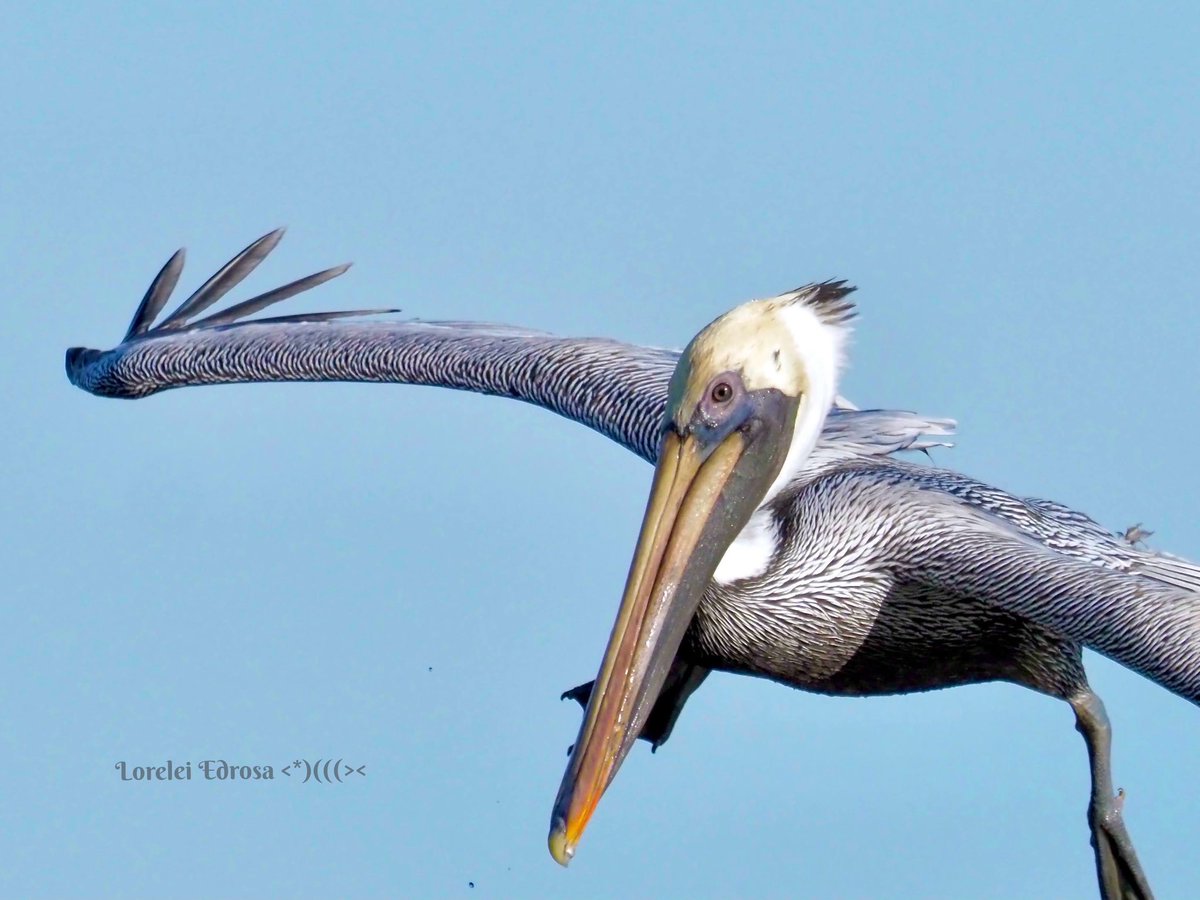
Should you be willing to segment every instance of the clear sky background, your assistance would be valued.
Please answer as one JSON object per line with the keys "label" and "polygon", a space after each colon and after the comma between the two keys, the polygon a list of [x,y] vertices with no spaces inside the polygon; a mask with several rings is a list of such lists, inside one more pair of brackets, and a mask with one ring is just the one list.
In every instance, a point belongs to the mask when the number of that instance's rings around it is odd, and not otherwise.
{"label": "clear sky background", "polygon": [[[0,894],[5,896],[838,897],[1094,897],[1084,748],[1067,705],[1003,684],[887,699],[828,699],[745,678],[716,674],[692,700],[670,742],[655,756],[639,745],[607,796],[567,872],[544,849],[548,817],[580,713],[558,693],[593,676],[612,622],[649,483],[650,467],[578,425],[509,401],[397,386],[239,386],[172,392],[134,403],[99,400],[69,387],[61,369],[64,348],[117,342],[151,276],[178,245],[190,248],[184,291],[263,231],[287,223],[287,240],[237,298],[348,259],[356,268],[302,302],[308,308],[398,305],[416,317],[491,320],[676,347],[732,304],[831,276],[854,280],[862,313],[844,391],[858,402],[958,417],[959,446],[935,457],[992,484],[1069,503],[1117,530],[1142,520],[1157,547],[1200,558],[1196,457],[1200,258],[1200,13],[1194,5],[775,4],[750,6],[349,5],[337,11],[284,4],[9,5],[0,38],[4,136],[0,141],[0,244],[4,273],[0,662]],[[1200,891],[1200,709],[1093,655],[1087,665],[1115,723],[1115,779],[1129,791],[1127,819],[1151,881],[1165,899]],[[213,758],[278,767],[299,756],[366,764],[368,778],[346,784],[121,784],[113,766]]]}

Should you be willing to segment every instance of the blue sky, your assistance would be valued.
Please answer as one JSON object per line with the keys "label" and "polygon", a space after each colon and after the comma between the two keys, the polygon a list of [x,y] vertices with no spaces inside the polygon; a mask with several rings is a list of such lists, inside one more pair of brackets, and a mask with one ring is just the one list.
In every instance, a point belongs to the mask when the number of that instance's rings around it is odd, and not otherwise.
{"label": "blue sky", "polygon": [[[936,459],[1011,490],[1066,501],[1114,529],[1144,521],[1157,547],[1200,558],[1195,469],[1200,205],[1199,12],[1191,6],[880,4],[591,6],[375,4],[321,11],[290,5],[27,5],[10,9],[0,42],[7,139],[0,141],[0,240],[5,264],[3,602],[0,643],[5,781],[0,819],[0,892],[7,896],[837,897],[1095,897],[1086,825],[1087,761],[1067,706],[1004,684],[869,701],[825,698],[720,674],[693,698],[671,740],[655,757],[639,746],[605,799],[570,870],[559,870],[544,850],[548,815],[580,713],[557,694],[593,676],[613,620],[651,469],[585,429],[520,404],[424,389],[343,385],[242,386],[173,392],[135,403],[101,401],[70,388],[62,372],[63,348],[117,342],[148,281],[175,247],[189,247],[188,290],[249,240],[282,223],[291,231],[248,291],[352,258],[352,273],[303,301],[309,308],[396,305],[415,316],[490,320],[674,346],[738,301],[836,275],[858,283],[861,317],[844,391],[859,402],[958,417],[962,436]],[[1200,715],[1185,701],[1093,655],[1088,667],[1115,723],[1115,779],[1128,790],[1128,822],[1151,880],[1164,898],[1196,891]],[[113,765],[218,758],[260,765],[332,756],[368,766],[358,784],[124,784]]]}

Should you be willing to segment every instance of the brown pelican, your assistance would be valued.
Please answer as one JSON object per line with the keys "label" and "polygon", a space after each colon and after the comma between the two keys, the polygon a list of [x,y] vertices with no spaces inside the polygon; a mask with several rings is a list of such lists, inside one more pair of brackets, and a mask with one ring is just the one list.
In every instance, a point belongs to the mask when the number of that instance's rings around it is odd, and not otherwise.
{"label": "brown pelican", "polygon": [[71,382],[101,396],[139,397],[172,387],[225,382],[331,380],[434,384],[523,399],[587,424],[658,464],[621,611],[596,682],[568,692],[588,706],[552,816],[550,847],[555,858],[566,863],[601,795],[637,736],[662,743],[688,697],[712,668],[754,674],[826,694],[857,695],[906,692],[1002,678],[1069,701],[1088,746],[1092,781],[1089,817],[1101,890],[1104,897],[1151,897],[1111,787],[1108,720],[1082,669],[1081,646],[1091,646],[1196,703],[1200,698],[1200,569],[1174,557],[1139,549],[1080,514],[1048,501],[1017,498],[948,471],[892,458],[894,450],[923,447],[948,424],[901,413],[837,409],[837,377],[851,309],[843,282],[814,285],[738,308],[701,332],[683,354],[598,340],[570,340],[515,328],[474,324],[344,320],[354,312],[239,320],[345,271],[334,268],[196,320],[260,262],[280,239],[277,231],[249,246],[157,326],[152,326],[180,275],[182,254],[172,257],[148,290],[121,345],[107,352],[73,347],[66,355]]}

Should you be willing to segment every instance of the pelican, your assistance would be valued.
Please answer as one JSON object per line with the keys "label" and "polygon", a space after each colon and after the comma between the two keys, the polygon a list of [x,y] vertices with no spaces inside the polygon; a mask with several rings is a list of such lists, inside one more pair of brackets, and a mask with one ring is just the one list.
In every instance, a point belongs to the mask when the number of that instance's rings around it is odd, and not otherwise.
{"label": "pelican", "polygon": [[701,331],[681,354],[598,339],[565,339],[523,329],[468,323],[352,320],[364,310],[244,320],[247,316],[342,273],[337,266],[198,319],[257,266],[282,235],[273,231],[242,251],[171,314],[154,325],[182,272],[182,250],[170,259],[148,289],[121,344],[107,351],[72,347],[65,362],[71,383],[100,396],[136,398],[179,386],[252,381],[373,381],[439,385],[526,400],[588,425],[656,464],[650,495],[616,622],[596,679],[567,693],[587,706],[553,809],[548,846],[557,862],[568,863],[598,802],[636,739],[664,742],[687,699],[712,669],[756,675],[815,692],[854,696],[901,693],[994,680],[1007,680],[1069,702],[1087,746],[1092,780],[1088,814],[1100,891],[1105,900],[1152,897],[1111,785],[1109,721],[1081,666],[1081,647],[1090,647],[1200,704],[1200,566],[1143,548],[1059,503],[1010,495],[950,471],[892,456],[897,450],[931,447],[952,423],[905,413],[844,409],[836,391],[853,309],[845,282],[824,282],[738,307]]}

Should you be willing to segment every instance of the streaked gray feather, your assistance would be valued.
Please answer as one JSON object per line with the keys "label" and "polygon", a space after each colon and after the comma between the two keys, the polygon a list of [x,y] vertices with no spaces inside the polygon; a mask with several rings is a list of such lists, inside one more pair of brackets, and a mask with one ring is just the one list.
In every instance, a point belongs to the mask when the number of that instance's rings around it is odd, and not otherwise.
{"label": "streaked gray feather", "polygon": [[150,285],[136,311],[124,339],[126,341],[147,331],[166,303],[177,284],[184,266],[186,251],[182,248],[175,252],[164,265]]}
{"label": "streaked gray feather", "polygon": [[159,329],[181,328],[192,318],[214,304],[249,275],[278,244],[286,229],[279,228],[257,239],[236,255],[212,276],[159,325]]}
{"label": "streaked gray feather", "polygon": [[[290,298],[298,294],[318,286],[346,272],[350,267],[351,263],[345,263],[305,277],[237,304],[193,323],[195,327],[225,325],[250,316],[272,305]],[[389,312],[396,310],[383,310],[367,311],[354,311],[354,315]],[[292,317],[276,317],[276,321]]]}

